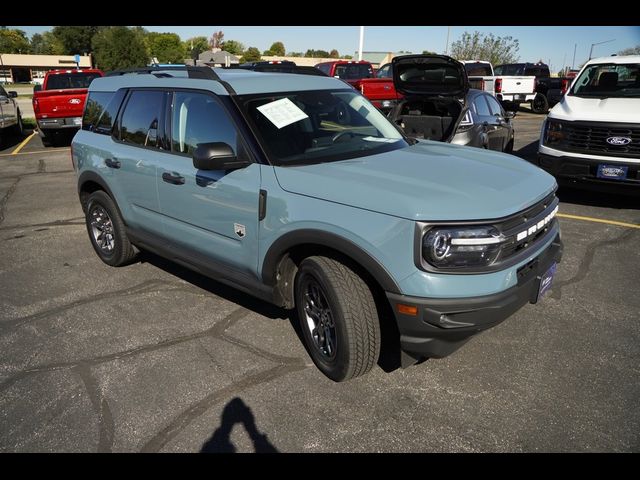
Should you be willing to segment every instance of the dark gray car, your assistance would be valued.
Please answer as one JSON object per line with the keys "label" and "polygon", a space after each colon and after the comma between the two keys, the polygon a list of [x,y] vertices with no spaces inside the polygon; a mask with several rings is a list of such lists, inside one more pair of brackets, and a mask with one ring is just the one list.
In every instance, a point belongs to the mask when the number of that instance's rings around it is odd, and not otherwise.
{"label": "dark gray car", "polygon": [[514,130],[511,119],[515,116],[515,112],[506,112],[494,96],[482,90],[470,89],[466,96],[466,104],[468,108],[461,121],[450,143],[461,145],[472,146],[510,153],[513,151],[514,137]]}

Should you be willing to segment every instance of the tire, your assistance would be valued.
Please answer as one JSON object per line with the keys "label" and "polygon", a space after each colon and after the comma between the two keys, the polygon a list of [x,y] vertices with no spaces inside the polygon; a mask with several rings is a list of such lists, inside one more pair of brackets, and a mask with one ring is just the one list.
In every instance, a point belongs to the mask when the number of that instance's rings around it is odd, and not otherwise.
{"label": "tire", "polygon": [[12,128],[14,128],[14,132],[15,134],[20,136],[24,136],[24,129],[21,116],[21,113],[18,109],[17,114],[17,124]]}
{"label": "tire", "polygon": [[104,263],[116,267],[125,265],[131,262],[136,255],[135,251],[126,234],[125,225],[113,200],[103,191],[97,190],[88,197],[85,217],[87,230],[94,250]]}
{"label": "tire", "polygon": [[540,93],[537,93],[534,99],[531,103],[531,108],[533,113],[540,114],[544,114],[548,113],[549,109],[549,105],[546,96]]}
{"label": "tire", "polygon": [[513,138],[509,140],[509,141],[505,147],[504,150],[505,153],[509,153],[510,155],[513,151],[514,145],[514,140]]}
{"label": "tire", "polygon": [[345,381],[368,373],[377,361],[380,353],[381,336],[378,314],[372,292],[362,278],[344,263],[325,257],[316,256],[307,258],[301,262],[295,280],[295,294],[296,306],[301,328],[308,352],[316,365],[327,377],[337,382]]}

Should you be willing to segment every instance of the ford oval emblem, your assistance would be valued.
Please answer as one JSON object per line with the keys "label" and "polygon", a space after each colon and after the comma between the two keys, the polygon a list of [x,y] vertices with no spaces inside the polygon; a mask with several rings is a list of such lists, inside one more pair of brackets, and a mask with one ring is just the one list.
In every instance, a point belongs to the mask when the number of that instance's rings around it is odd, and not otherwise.
{"label": "ford oval emblem", "polygon": [[617,136],[613,137],[607,137],[606,142],[612,145],[627,145],[631,143],[631,138],[627,137],[620,137]]}
{"label": "ford oval emblem", "polygon": [[70,99],[68,103],[73,104],[80,104],[81,102],[81,100],[77,98],[74,98]]}

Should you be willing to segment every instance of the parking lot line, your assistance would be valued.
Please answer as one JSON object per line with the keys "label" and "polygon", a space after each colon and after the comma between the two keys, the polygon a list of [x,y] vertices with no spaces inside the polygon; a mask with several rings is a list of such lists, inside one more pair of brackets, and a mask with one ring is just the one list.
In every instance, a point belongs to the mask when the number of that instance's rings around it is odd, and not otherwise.
{"label": "parking lot line", "polygon": [[14,155],[20,152],[20,151],[36,134],[35,130],[34,132],[24,140],[16,148],[11,154]]}
{"label": "parking lot line", "polygon": [[61,147],[59,148],[52,148],[45,150],[32,151],[16,153],[10,153],[0,154],[0,157],[3,157],[15,155],[28,155],[32,154],[49,153],[57,151],[68,150],[69,150],[69,147]]}
{"label": "parking lot line", "polygon": [[574,215],[558,213],[557,216],[563,218],[593,222],[600,223],[608,224],[625,227],[629,228],[640,229],[640,225],[622,222],[611,220],[602,219],[591,217]]}

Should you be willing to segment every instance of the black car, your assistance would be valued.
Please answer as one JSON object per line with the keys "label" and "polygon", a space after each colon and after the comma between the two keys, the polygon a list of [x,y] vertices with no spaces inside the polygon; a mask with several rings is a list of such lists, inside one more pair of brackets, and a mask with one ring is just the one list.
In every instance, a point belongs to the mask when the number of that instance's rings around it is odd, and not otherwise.
{"label": "black car", "polygon": [[238,68],[260,72],[281,73],[303,74],[321,76],[327,76],[326,74],[312,66],[298,66],[295,62],[289,61],[260,61],[256,62],[248,62],[231,68]]}
{"label": "black car", "polygon": [[442,55],[408,55],[394,58],[392,62],[392,73],[396,90],[404,96],[389,114],[390,120],[400,127],[409,136],[413,138],[432,140],[509,152],[513,150],[514,129],[511,120],[515,114],[505,112],[497,99],[490,94],[481,90],[469,89],[468,79],[463,64],[450,57]]}

